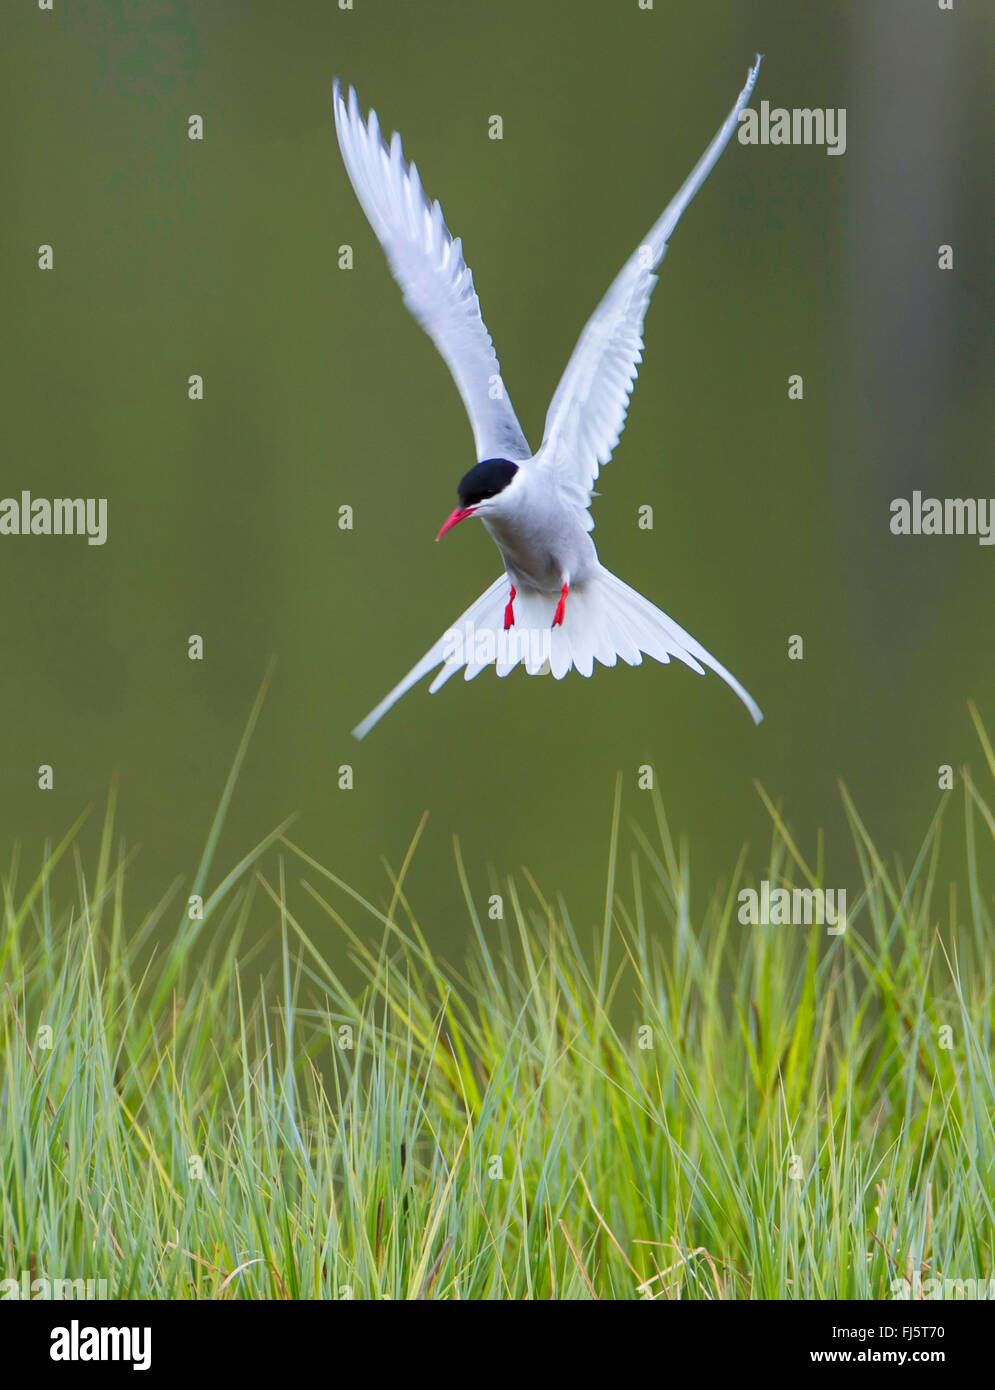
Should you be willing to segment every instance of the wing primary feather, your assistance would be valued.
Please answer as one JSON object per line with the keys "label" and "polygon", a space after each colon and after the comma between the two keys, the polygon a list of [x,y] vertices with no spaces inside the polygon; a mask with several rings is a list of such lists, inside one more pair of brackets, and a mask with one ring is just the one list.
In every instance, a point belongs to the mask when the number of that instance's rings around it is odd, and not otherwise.
{"label": "wing primary feather", "polygon": [[415,163],[405,163],[400,135],[394,133],[386,146],[376,112],[372,109],[364,122],[354,87],[344,100],[337,77],[333,85],[333,112],[343,162],[359,202],[383,250],[410,312],[434,343],[453,377],[471,424],[478,460],[500,456],[519,463],[533,456],[505,388],[493,390],[501,375],[497,356],[482,316],[471,272],[463,257],[461,241],[450,238],[439,202],[429,202]]}
{"label": "wing primary feather", "polygon": [[[704,183],[736,129],[740,115],[754,89],[762,58],[758,54],[735,105],[679,190],[617,276],[581,334],[554,395],[547,414],[542,445],[536,456],[536,466],[548,471],[568,502],[586,514],[600,469],[609,461],[624,428],[630,396],[642,361],[644,317],[658,276],[654,272],[666,253],[668,241],[687,206]],[[585,515],[587,529],[593,529],[593,521]]]}

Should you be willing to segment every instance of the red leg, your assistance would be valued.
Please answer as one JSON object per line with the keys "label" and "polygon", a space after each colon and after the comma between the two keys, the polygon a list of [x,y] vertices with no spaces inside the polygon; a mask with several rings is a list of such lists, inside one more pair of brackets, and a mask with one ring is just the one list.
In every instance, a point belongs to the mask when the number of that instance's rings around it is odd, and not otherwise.
{"label": "red leg", "polygon": [[509,601],[506,606],[504,618],[504,627],[505,631],[509,630],[514,624],[514,615],[513,606],[516,595],[516,589],[512,584]]}
{"label": "red leg", "polygon": [[561,590],[560,598],[555,611],[552,626],[555,627],[562,624],[564,619],[565,601],[569,591],[569,583],[564,583]]}

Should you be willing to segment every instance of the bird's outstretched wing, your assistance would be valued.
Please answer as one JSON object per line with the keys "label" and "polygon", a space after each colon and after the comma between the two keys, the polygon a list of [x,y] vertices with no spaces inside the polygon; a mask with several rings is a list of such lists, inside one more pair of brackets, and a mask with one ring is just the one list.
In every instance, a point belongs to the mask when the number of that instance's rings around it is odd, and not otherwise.
{"label": "bird's outstretched wing", "polygon": [[594,523],[586,512],[600,467],[608,462],[623,430],[630,396],[642,356],[642,326],[649,300],[658,277],[653,272],[666,252],[667,242],[685,209],[705,181],[737,127],[739,116],[753,91],[761,60],[758,55],[733,109],[675,197],[616,278],[580,336],[547,413],[543,443],[535,458],[537,467],[550,470],[566,498],[585,513],[585,523],[590,531]]}
{"label": "bird's outstretched wing", "polygon": [[502,382],[497,356],[482,317],[471,273],[464,260],[460,241],[449,236],[438,201],[430,203],[423,191],[416,166],[405,162],[399,136],[395,133],[387,149],[374,110],[364,123],[353,87],[344,101],[337,78],[333,90],[335,123],[342,156],[352,185],[402,290],[406,306],[433,341],[452,374],[471,422],[478,460],[502,457],[519,463],[532,455]]}

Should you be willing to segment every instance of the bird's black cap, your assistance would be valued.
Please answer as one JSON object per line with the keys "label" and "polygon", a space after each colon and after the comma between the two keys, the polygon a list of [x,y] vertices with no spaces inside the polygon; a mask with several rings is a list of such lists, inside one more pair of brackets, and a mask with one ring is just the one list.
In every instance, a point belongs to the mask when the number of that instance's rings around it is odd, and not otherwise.
{"label": "bird's black cap", "polygon": [[500,493],[511,481],[518,470],[518,465],[508,460],[498,458],[481,461],[468,471],[458,484],[458,494],[460,503],[463,508],[471,507]]}

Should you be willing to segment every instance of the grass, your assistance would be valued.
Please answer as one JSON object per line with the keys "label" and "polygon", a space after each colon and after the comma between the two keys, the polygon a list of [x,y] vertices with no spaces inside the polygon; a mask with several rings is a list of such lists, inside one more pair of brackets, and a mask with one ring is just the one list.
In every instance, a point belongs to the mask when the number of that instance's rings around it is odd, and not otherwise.
{"label": "grass", "polygon": [[[471,948],[459,970],[436,958],[403,887],[417,834],[383,912],[278,830],[225,875],[212,874],[218,832],[258,709],[257,703],[191,889],[203,899],[203,916],[170,898],[139,918],[125,902],[129,858],[117,846],[112,798],[93,871],[85,871],[72,830],[26,883],[16,857],[5,880],[0,958],[0,1277],[104,1278],[111,1298],[888,1298],[897,1279],[988,1279],[995,1272],[992,921],[991,875],[995,822],[987,792],[965,772],[939,809],[907,873],[881,857],[844,790],[862,882],[849,904],[847,932],[739,924],[737,892],[749,883],[745,851],[726,886],[692,915],[687,850],[674,839],[659,799],[649,823],[623,826],[618,793],[613,811],[602,931],[582,941],[564,903],[548,901],[527,874],[502,886],[504,920],[492,920],[456,849]],[[780,885],[819,886],[825,867],[807,863],[771,801],[770,851],[755,875]],[[280,938],[281,966],[249,987],[243,950],[250,913],[264,906]],[[364,983],[349,989],[320,948],[335,927]],[[940,876],[940,830],[945,818],[960,866],[961,894]],[[988,772],[995,778],[994,753],[975,714]]]}

